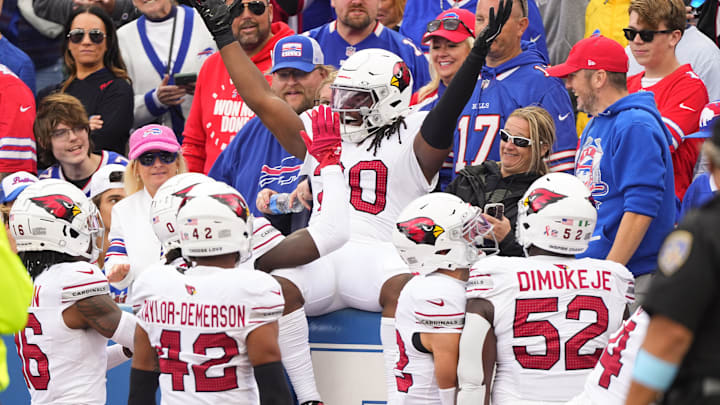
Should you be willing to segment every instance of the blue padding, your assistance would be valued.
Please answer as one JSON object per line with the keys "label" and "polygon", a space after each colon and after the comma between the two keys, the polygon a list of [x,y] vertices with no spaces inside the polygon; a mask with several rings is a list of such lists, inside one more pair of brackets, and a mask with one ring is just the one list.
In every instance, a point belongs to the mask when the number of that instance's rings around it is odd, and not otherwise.
{"label": "blue padding", "polygon": [[375,345],[381,345],[379,332],[381,313],[368,312],[352,309],[344,309],[321,316],[308,318],[310,337],[310,343],[354,344]]}

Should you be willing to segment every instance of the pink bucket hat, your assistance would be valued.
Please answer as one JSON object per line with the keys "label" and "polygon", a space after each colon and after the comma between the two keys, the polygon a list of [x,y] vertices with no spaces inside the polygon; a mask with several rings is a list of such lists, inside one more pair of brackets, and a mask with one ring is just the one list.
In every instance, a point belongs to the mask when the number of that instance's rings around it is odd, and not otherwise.
{"label": "pink bucket hat", "polygon": [[129,142],[129,158],[132,160],[136,159],[145,152],[155,150],[171,152],[177,152],[181,149],[174,132],[169,128],[164,126],[152,124],[137,129],[131,136]]}

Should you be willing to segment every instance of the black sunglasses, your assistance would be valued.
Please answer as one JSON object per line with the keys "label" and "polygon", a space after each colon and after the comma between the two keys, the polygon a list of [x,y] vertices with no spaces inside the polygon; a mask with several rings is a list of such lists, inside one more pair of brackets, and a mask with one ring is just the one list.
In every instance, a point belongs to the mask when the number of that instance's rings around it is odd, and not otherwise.
{"label": "black sunglasses", "polygon": [[144,166],[152,166],[154,163],[156,158],[159,158],[162,163],[166,164],[170,164],[176,161],[178,154],[165,151],[161,151],[157,152],[148,152],[144,153],[138,157],[139,163]]}
{"label": "black sunglasses", "polygon": [[231,6],[231,13],[233,19],[238,17],[243,14],[245,7],[247,7],[253,14],[258,15],[262,15],[265,11],[267,6],[264,2],[255,0],[245,3],[239,1],[235,3]]}
{"label": "black sunglasses", "polygon": [[636,30],[632,28],[623,28],[625,38],[629,41],[634,41],[638,33],[642,41],[645,42],[653,42],[655,34],[667,34],[671,33],[676,30],[669,29],[663,30]]}
{"label": "black sunglasses", "polygon": [[[81,28],[71,30],[67,35],[67,38],[73,43],[77,44],[82,42],[86,31]],[[107,35],[98,29],[90,29],[88,32],[88,36],[93,43],[98,44],[102,43],[106,36]]]}
{"label": "black sunglasses", "polygon": [[472,30],[461,20],[457,18],[446,18],[448,19],[433,20],[428,23],[426,27],[426,30],[429,34],[438,30],[442,27],[446,30],[451,31],[456,31],[462,25],[472,37],[473,33]]}
{"label": "black sunglasses", "polygon": [[514,136],[504,129],[500,129],[500,133],[502,141],[507,142],[512,142],[515,146],[524,148],[532,145],[532,140],[528,138],[518,136]]}

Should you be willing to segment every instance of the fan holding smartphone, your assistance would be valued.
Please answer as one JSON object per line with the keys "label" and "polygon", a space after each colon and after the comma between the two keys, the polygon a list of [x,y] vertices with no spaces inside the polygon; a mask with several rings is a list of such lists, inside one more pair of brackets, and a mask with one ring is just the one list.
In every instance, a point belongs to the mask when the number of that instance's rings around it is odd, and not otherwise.
{"label": "fan holding smartphone", "polygon": [[523,250],[515,239],[515,225],[518,209],[518,202],[529,187],[535,180],[549,171],[545,159],[555,139],[555,129],[552,117],[542,108],[535,105],[515,110],[508,118],[503,129],[499,130],[500,140],[500,162],[487,161],[475,166],[469,166],[459,172],[456,177],[447,187],[445,191],[456,195],[471,204],[483,208],[483,216],[493,227],[493,232],[499,244],[500,255],[511,256],[524,256]]}
{"label": "fan holding smartphone", "polygon": [[134,102],[134,120],[133,127],[139,127],[151,123],[158,123],[172,128],[178,136],[182,136],[185,120],[189,114],[193,99],[197,75],[206,59],[217,49],[214,42],[195,9],[181,5],[175,5],[172,0],[157,0],[152,2],[138,1],[136,5],[142,16],[138,19],[122,26],[118,31],[118,40],[122,57],[126,64],[135,95]]}

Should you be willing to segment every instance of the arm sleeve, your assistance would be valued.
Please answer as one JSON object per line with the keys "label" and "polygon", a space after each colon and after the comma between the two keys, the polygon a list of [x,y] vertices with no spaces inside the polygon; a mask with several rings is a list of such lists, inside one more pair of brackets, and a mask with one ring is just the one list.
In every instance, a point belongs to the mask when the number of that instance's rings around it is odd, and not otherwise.
{"label": "arm sleeve", "polygon": [[[122,214],[117,205],[114,205],[111,212],[112,224],[108,234],[109,245],[105,257],[104,268],[110,270],[114,265],[121,264],[129,264],[129,260],[125,246],[125,234],[122,223],[123,219]],[[114,287],[120,289],[126,288],[129,284],[131,280],[130,273],[128,273],[128,276],[120,282],[112,284]]]}
{"label": "arm sleeve", "polygon": [[[36,173],[37,169],[36,144],[33,132],[33,123],[35,116],[35,103],[32,95],[26,86],[19,81],[14,82],[16,83],[0,89],[0,172],[12,173],[21,170]],[[23,108],[29,108],[22,112]]]}
{"label": "arm sleeve", "polygon": [[202,114],[204,95],[205,70],[208,63],[204,63],[198,75],[195,93],[188,117],[185,123],[183,135],[182,151],[188,167],[188,171],[202,173],[204,168],[206,157],[205,145],[206,139],[202,121]]}
{"label": "arm sleeve", "polygon": [[[672,164],[669,158],[669,149],[666,142],[664,133],[658,131],[658,128],[643,122],[633,122],[623,131],[625,136],[620,136],[615,152],[614,159],[619,162],[624,162],[626,166],[618,176],[618,190],[624,197],[624,210],[655,218],[661,206],[665,188],[665,177],[668,173],[667,166]],[[645,134],[641,141],[635,136],[639,134]],[[642,176],[632,175],[632,173],[644,173]],[[668,174],[672,175],[672,170]]]}
{"label": "arm sleeve", "polygon": [[548,157],[547,163],[551,172],[566,172],[573,175],[574,169],[574,162],[578,139],[573,108],[567,92],[562,85],[559,79],[553,78],[546,79],[554,82],[540,101],[541,106],[546,109],[553,118],[556,129],[556,139]]}
{"label": "arm sleeve", "polygon": [[682,82],[684,85],[673,86],[673,99],[679,102],[667,103],[661,107],[663,107],[661,112],[663,121],[669,130],[673,138],[673,148],[677,149],[683,141],[682,137],[689,135],[697,129],[701,111],[708,102],[707,90],[700,80],[690,80]]}
{"label": "arm sleeve", "polygon": [[89,115],[99,114],[103,122],[103,127],[92,132],[92,137],[94,144],[96,150],[111,150],[124,155],[126,145],[128,140],[133,122],[133,94],[132,87],[124,80],[120,78],[115,78],[112,84],[104,91],[100,101],[96,106],[94,112],[88,112]]}
{"label": "arm sleeve", "polygon": [[25,268],[18,257],[11,250],[4,229],[0,229],[0,309],[0,334],[8,334],[16,332],[24,328],[28,318],[27,309],[31,301],[33,289],[32,282]]}
{"label": "arm sleeve", "polygon": [[37,16],[47,20],[55,22],[62,25],[66,23],[72,11],[73,4],[72,0],[33,0],[33,8]]}
{"label": "arm sleeve", "polygon": [[318,219],[308,226],[308,231],[313,239],[321,257],[339,248],[349,240],[350,234],[349,190],[346,184],[342,170],[339,165],[326,166],[321,171],[324,192],[323,196],[322,209],[319,213]]}
{"label": "arm sleeve", "polygon": [[107,359],[107,371],[123,363],[130,358],[126,356],[122,345],[118,344],[114,344],[106,347]]}

